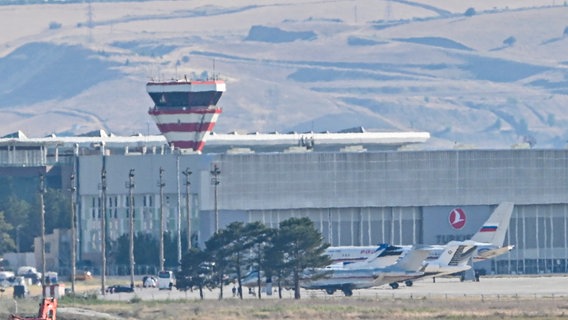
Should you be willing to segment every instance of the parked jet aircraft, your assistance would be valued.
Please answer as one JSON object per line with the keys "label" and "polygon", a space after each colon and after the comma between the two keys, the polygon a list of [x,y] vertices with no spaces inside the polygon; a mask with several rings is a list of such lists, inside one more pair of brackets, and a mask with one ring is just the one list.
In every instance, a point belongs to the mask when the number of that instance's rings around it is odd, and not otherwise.
{"label": "parked jet aircraft", "polygon": [[[452,241],[445,245],[440,255],[436,259],[428,258],[423,262],[424,268],[423,274],[415,277],[403,280],[407,286],[412,286],[414,280],[426,277],[434,277],[458,273],[471,269],[470,261],[473,255],[477,250],[479,246],[486,246],[489,244],[483,243],[477,243],[471,240],[459,241]],[[396,289],[399,287],[398,282],[392,282],[388,284],[392,287],[391,288]],[[432,256],[432,251],[437,251],[439,246],[430,247],[429,257]]]}
{"label": "parked jet aircraft", "polygon": [[[332,264],[326,267],[307,271],[306,276],[317,274],[316,280],[304,280],[302,286],[307,289],[324,289],[328,294],[332,294],[337,290],[341,290],[348,296],[352,295],[352,290],[366,288],[388,284],[394,288],[398,288],[398,282],[404,281],[410,286],[413,280],[424,276],[443,275],[466,271],[472,267],[467,264],[479,244],[469,240],[460,242],[454,241],[447,244],[437,258],[429,260],[426,264],[425,260],[434,248],[430,246],[417,249],[413,248],[407,249],[401,256],[400,248],[384,244],[376,248],[375,252],[363,261],[343,264],[339,263]],[[246,287],[257,287],[257,271],[252,271],[241,280],[242,285]],[[397,262],[385,265],[383,259],[391,259],[391,252],[397,252]],[[260,277],[264,286],[264,277]]]}
{"label": "parked jet aircraft", "polygon": [[[506,233],[508,229],[510,219],[513,209],[513,203],[509,202],[503,202],[496,208],[488,219],[479,230],[470,240],[479,243],[484,243],[484,245],[479,244],[476,251],[473,255],[473,261],[476,262],[492,258],[508,252],[514,248],[514,245],[503,246]],[[330,257],[333,263],[349,263],[363,261],[377,250],[378,246],[341,246],[339,247],[329,247],[326,252]],[[403,245],[399,246],[393,246],[383,253],[381,260],[383,265],[388,265],[394,263],[402,253],[410,249],[410,245]],[[426,260],[426,262],[437,259],[446,246],[444,245],[434,245],[429,247],[431,248],[431,253]]]}
{"label": "parked jet aircraft", "polygon": [[[438,276],[455,273],[472,269],[467,263],[473,256],[473,261],[479,261],[495,257],[511,250],[514,246],[510,245],[503,247],[504,240],[513,208],[513,204],[505,201],[497,207],[489,218],[471,240],[460,242],[453,241],[445,245],[432,245],[419,250],[428,252],[421,263],[420,272],[417,268],[412,275],[407,271],[405,275],[393,273],[376,276],[382,270],[386,270],[390,267],[394,268],[401,263],[409,252],[413,252],[411,245],[395,246],[384,244],[376,246],[361,246],[329,247],[326,252],[331,257],[333,264],[318,272],[331,272],[331,280],[329,277],[307,282],[306,288],[315,289],[322,289],[331,294],[337,290],[342,290],[347,295],[351,295],[353,289],[373,287],[388,283],[393,288],[398,288],[398,282],[405,282],[408,287],[413,284],[412,280],[428,276]],[[253,271],[243,279],[243,286],[257,286],[256,273]],[[382,279],[371,284],[370,278]],[[390,278],[391,282],[385,281]]]}
{"label": "parked jet aircraft", "polygon": [[[387,251],[391,251],[393,247],[386,244],[381,244],[373,249],[371,255],[365,258],[358,262],[360,266],[365,266],[369,267],[371,262],[375,262],[377,258],[383,256]],[[241,284],[246,287],[254,287],[258,286],[258,270],[250,270],[241,280]],[[343,263],[335,263],[327,266],[325,270],[334,269],[339,269],[343,268]],[[261,284],[263,287],[266,283],[266,279],[261,271]],[[397,259],[400,254],[401,253],[397,253]]]}
{"label": "parked jet aircraft", "polygon": [[380,261],[383,253],[388,251],[388,247],[376,251],[374,255],[363,261],[347,264],[334,264],[319,270],[321,277],[314,280],[307,280],[302,283],[302,287],[309,289],[324,289],[328,294],[332,294],[337,290],[343,291],[346,296],[352,295],[352,290],[380,286],[386,284],[394,284],[432,274],[447,274],[464,271],[471,268],[467,263],[477,248],[477,243],[470,241],[459,242],[453,241],[448,243],[440,256],[434,261],[424,264],[424,260],[430,253],[432,248],[426,247],[417,249],[413,248],[409,250],[393,264],[385,266]]}
{"label": "parked jet aircraft", "polygon": [[[421,270],[423,267],[422,262],[428,256],[429,251],[425,249],[411,249],[405,256],[396,263],[388,266],[377,267],[374,263],[381,251],[378,250],[366,260],[342,266],[338,264],[333,265],[323,268],[307,271],[305,279],[301,281],[301,287],[308,289],[318,289],[325,290],[328,294],[332,294],[337,290],[343,291],[346,296],[351,296],[354,289],[359,289],[368,288],[396,281],[400,281],[423,274]],[[316,279],[312,279],[315,275]]]}

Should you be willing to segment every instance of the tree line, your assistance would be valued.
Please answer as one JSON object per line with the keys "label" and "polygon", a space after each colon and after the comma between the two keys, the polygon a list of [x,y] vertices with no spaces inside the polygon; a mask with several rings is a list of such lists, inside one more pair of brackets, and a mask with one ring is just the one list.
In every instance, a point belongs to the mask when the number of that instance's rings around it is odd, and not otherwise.
{"label": "tree line", "polygon": [[[295,289],[295,298],[300,299],[300,283],[304,270],[325,266],[330,263],[329,257],[323,253],[330,244],[324,243],[321,233],[315,229],[312,221],[308,218],[291,218],[280,223],[278,228],[270,228],[259,222],[248,223],[234,222],[217,232],[206,242],[203,249],[196,247],[197,239],[194,239],[192,249],[182,240],[182,262],[178,261],[177,250],[178,237],[169,232],[164,232],[165,267],[171,269],[179,269],[176,286],[181,289],[198,289],[203,299],[203,288],[220,288],[220,298],[223,298],[222,284],[235,281],[237,287],[242,288],[241,278],[251,270],[257,270],[257,295],[261,297],[263,281],[271,278],[281,298],[283,288]],[[32,252],[34,238],[40,235],[39,177],[0,177],[0,255],[9,252]],[[49,188],[49,183],[44,194],[46,234],[52,233],[54,229],[69,229],[71,225],[71,204],[70,193],[60,189]],[[137,266],[159,266],[159,240],[151,234],[140,232],[135,235],[134,248],[135,262]],[[129,238],[127,233],[114,240],[107,239],[108,264],[128,266]],[[187,239],[183,232],[180,239]],[[242,299],[242,289],[238,294]]]}
{"label": "tree line", "polygon": [[331,262],[329,256],[324,253],[330,244],[324,242],[321,233],[315,229],[312,220],[305,218],[291,218],[283,221],[279,224],[279,228],[270,228],[259,222],[246,223],[234,222],[214,234],[210,239],[206,241],[204,249],[192,248],[183,255],[181,263],[181,270],[177,273],[176,286],[179,290],[199,289],[200,298],[204,298],[203,289],[219,288],[219,299],[223,298],[223,286],[233,282],[236,287],[238,296],[242,299],[242,279],[251,270],[256,271],[257,298],[261,298],[263,284],[271,281],[278,289],[279,298],[282,298],[282,289],[287,288],[294,290],[294,299],[300,299],[300,281],[306,277],[305,270],[327,266]]}
{"label": "tree line", "polygon": [[[41,234],[41,226],[39,222],[41,215],[41,209],[39,203],[39,176],[35,177],[0,177],[0,255],[9,252],[28,252],[33,251],[33,239]],[[47,188],[44,194],[44,199],[46,216],[45,223],[46,233],[51,233],[55,229],[69,229],[71,225],[71,203],[69,194],[60,189]]]}
{"label": "tree line", "polygon": [[[30,177],[0,177],[0,256],[9,252],[33,252],[34,238],[41,236],[41,211],[39,197],[39,175]],[[47,187],[44,194],[45,226],[45,233],[50,234],[55,229],[71,229],[71,201],[70,190],[49,187],[60,184],[51,177],[47,176],[46,183]],[[157,237],[141,232],[135,235],[135,255],[137,265],[157,267],[159,263],[158,253],[159,249],[159,241]],[[125,271],[128,265],[129,238],[127,233],[114,240],[107,238],[107,260],[110,265],[124,266]],[[166,265],[172,268],[179,265],[177,254],[177,237],[168,232],[164,232],[164,246]],[[70,254],[63,253],[62,261],[69,260]],[[187,245],[182,241],[183,250],[187,250]],[[186,239],[186,235],[182,234],[182,239]],[[70,267],[70,262],[66,261],[67,266]],[[12,267],[4,264],[4,267],[10,268]]]}

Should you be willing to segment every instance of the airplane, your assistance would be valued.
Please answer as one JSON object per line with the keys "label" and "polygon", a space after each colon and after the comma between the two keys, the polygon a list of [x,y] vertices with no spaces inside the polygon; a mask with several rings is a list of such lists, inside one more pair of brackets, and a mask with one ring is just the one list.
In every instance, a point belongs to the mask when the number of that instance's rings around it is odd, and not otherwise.
{"label": "airplane", "polygon": [[[514,248],[513,244],[503,247],[505,235],[509,225],[509,221],[513,210],[513,203],[503,201],[493,212],[489,218],[475,235],[469,240],[460,242],[452,241],[445,245],[433,245],[420,249],[428,251],[428,255],[423,259],[420,273],[416,269],[414,275],[407,274],[398,278],[393,273],[392,282],[379,282],[371,286],[369,280],[377,270],[393,266],[403,260],[408,253],[414,251],[412,246],[407,245],[395,246],[384,244],[376,246],[357,246],[329,247],[326,251],[333,263],[325,268],[327,272],[334,271],[336,281],[329,281],[319,286],[331,294],[337,290],[342,290],[347,296],[353,289],[366,288],[388,283],[394,289],[399,287],[398,282],[403,282],[408,286],[413,286],[413,280],[429,276],[440,276],[469,270],[472,266],[468,264],[470,259],[474,261],[482,261],[506,253]],[[449,260],[445,253],[458,243],[462,246],[459,253],[454,247],[454,255],[459,255],[458,260]],[[244,286],[251,286],[256,285],[256,276],[254,272],[247,276]],[[310,286],[318,289],[318,281]],[[380,279],[389,279],[384,276]],[[360,280],[355,282],[356,277]]]}
{"label": "airplane", "polygon": [[477,251],[479,246],[487,246],[488,244],[484,243],[480,243],[470,240],[463,241],[451,241],[443,247],[442,252],[443,253],[437,254],[437,258],[427,258],[432,256],[432,251],[439,251],[439,246],[429,246],[429,255],[423,262],[424,267],[423,274],[401,281],[388,283],[392,289],[397,289],[399,286],[398,282],[404,282],[409,287],[413,285],[413,281],[426,277],[434,277],[441,276],[463,272],[471,269],[470,261],[475,252]]}
{"label": "airplane", "polygon": [[[380,255],[386,265],[394,263],[404,251],[405,249],[409,249],[412,246],[407,246],[403,247],[390,245],[381,243],[376,246],[342,246],[328,247],[324,253],[331,257],[332,264],[341,264],[346,265],[351,263],[364,261],[368,259],[368,257],[374,254],[379,250],[383,250]],[[387,263],[386,257],[388,257],[391,263]]]}
{"label": "airplane", "polygon": [[[307,289],[323,289],[330,295],[339,290],[343,291],[346,296],[352,296],[352,290],[374,287],[388,284],[394,289],[398,288],[398,282],[404,282],[409,286],[413,285],[409,281],[427,276],[451,274],[469,270],[471,267],[468,262],[479,244],[468,239],[467,241],[452,241],[446,245],[443,251],[436,259],[430,260],[427,264],[425,260],[435,247],[430,246],[414,247],[407,250],[402,254],[396,254],[397,260],[391,264],[385,265],[383,258],[391,259],[391,252],[399,252],[401,248],[382,243],[372,255],[363,261],[347,263],[335,263],[323,268],[308,270],[304,273],[306,278],[316,275],[315,280],[305,280],[301,286]],[[254,270],[241,279],[241,284],[246,287],[256,287],[258,271]]]}
{"label": "airplane", "polygon": [[434,274],[436,275],[447,274],[465,271],[471,268],[467,263],[479,244],[472,241],[451,241],[436,260],[427,263],[423,262],[431,252],[432,247],[414,247],[407,251],[394,263],[386,266],[380,261],[382,255],[391,246],[376,251],[373,255],[363,261],[346,264],[337,263],[318,270],[319,274],[314,280],[304,280],[301,285],[304,289],[324,289],[329,295],[340,289],[347,296],[352,296],[352,290],[380,286],[386,284],[398,286],[398,282],[406,281]]}
{"label": "airplane", "polygon": [[[493,258],[506,253],[513,249],[514,245],[503,246],[506,233],[508,229],[510,218],[512,214],[514,204],[510,202],[502,202],[498,206],[475,235],[470,240],[477,243],[477,249],[473,256],[473,262],[478,262]],[[376,251],[379,246],[348,246],[330,247],[325,251],[330,257],[333,263],[344,263],[344,264],[363,261]],[[382,256],[382,260],[383,265],[388,265],[394,263],[399,256],[411,248],[411,245],[402,245],[398,246],[391,246]],[[444,250],[445,245],[431,245],[431,254],[427,257],[426,262],[436,260]]]}
{"label": "airplane", "polygon": [[421,270],[424,267],[422,263],[429,253],[426,249],[413,248],[403,257],[397,262],[391,265],[379,267],[374,264],[381,251],[378,250],[366,260],[345,265],[335,264],[324,268],[320,268],[306,271],[300,286],[305,289],[317,289],[324,290],[330,295],[339,289],[347,296],[351,296],[354,289],[360,289],[369,288],[396,281],[400,281],[423,274]]}
{"label": "airplane", "polygon": [[[364,258],[361,258],[359,262],[369,263],[382,256],[389,250],[392,250],[393,247],[386,244],[380,244],[379,246],[374,248],[370,254],[374,257],[369,256]],[[241,285],[245,287],[254,287],[258,286],[258,270],[250,270],[241,280]],[[343,268],[344,265],[350,264],[350,261],[344,264],[340,262],[338,263],[334,263],[326,267],[328,269],[338,269]],[[261,286],[266,284],[264,275],[261,271]],[[397,253],[397,258],[401,254]]]}

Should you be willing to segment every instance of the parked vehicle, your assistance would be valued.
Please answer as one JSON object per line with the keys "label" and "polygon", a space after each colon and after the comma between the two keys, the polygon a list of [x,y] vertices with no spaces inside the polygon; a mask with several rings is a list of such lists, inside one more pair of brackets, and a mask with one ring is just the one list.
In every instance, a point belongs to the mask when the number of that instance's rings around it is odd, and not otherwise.
{"label": "parked vehicle", "polygon": [[155,288],[157,285],[157,281],[156,277],[152,276],[144,276],[142,279],[142,286],[145,288]]}
{"label": "parked vehicle", "polygon": [[54,284],[58,283],[58,274],[57,272],[49,271],[50,272],[46,272],[45,279],[44,279],[46,284]]}
{"label": "parked vehicle", "polygon": [[27,266],[23,266],[17,269],[17,276],[22,276],[30,280],[32,284],[40,284],[42,275],[35,267]]}
{"label": "parked vehicle", "polygon": [[0,271],[0,288],[4,287],[8,287],[12,285],[12,284],[15,279],[15,275],[13,272],[9,271]]}
{"label": "parked vehicle", "polygon": [[109,286],[106,290],[106,292],[111,293],[129,293],[134,292],[134,290],[131,286],[119,285],[111,285],[113,286]]}
{"label": "parked vehicle", "polygon": [[171,271],[160,271],[158,275],[158,286],[159,290],[168,289],[166,290],[171,290],[174,286],[175,277],[173,272]]}
{"label": "parked vehicle", "polygon": [[84,281],[92,279],[93,277],[90,271],[79,271],[75,276],[75,280],[82,281]]}
{"label": "parked vehicle", "polygon": [[25,278],[20,276],[16,277],[13,282],[13,297],[14,299],[19,298],[24,298],[28,296],[29,292],[26,282]]}

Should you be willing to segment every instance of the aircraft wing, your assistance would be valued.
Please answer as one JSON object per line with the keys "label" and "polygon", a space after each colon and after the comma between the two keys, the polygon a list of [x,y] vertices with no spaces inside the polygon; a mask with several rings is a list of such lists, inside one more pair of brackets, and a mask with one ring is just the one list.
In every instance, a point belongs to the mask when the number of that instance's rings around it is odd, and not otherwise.
{"label": "aircraft wing", "polygon": [[506,246],[492,249],[487,248],[489,249],[480,248],[477,253],[477,254],[474,258],[474,262],[483,261],[489,259],[491,259],[503,254],[507,253],[513,249],[515,245],[510,245]]}

